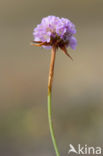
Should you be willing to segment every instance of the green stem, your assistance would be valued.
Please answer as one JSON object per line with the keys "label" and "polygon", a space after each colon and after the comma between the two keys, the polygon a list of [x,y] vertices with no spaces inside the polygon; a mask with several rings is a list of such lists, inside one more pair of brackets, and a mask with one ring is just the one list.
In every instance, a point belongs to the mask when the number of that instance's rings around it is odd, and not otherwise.
{"label": "green stem", "polygon": [[53,129],[52,118],[51,117],[52,113],[50,112],[52,112],[51,107],[51,91],[48,95],[48,116],[49,124],[50,132],[53,144],[56,154],[56,156],[60,156],[57,146],[54,133]]}
{"label": "green stem", "polygon": [[54,67],[56,52],[56,47],[55,44],[52,48],[51,57],[50,67],[49,72],[48,87],[48,116],[49,124],[50,132],[53,144],[56,154],[56,156],[60,156],[60,154],[59,154],[57,146],[55,137],[53,129],[52,118],[51,102],[51,97],[52,87],[53,77],[54,71]]}

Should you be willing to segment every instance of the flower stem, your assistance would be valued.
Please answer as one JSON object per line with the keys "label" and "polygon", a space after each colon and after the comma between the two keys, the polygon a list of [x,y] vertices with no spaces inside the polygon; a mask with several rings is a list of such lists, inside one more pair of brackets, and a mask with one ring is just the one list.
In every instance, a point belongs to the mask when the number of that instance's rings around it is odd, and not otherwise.
{"label": "flower stem", "polygon": [[56,46],[53,46],[52,49],[51,57],[50,68],[49,72],[48,87],[48,116],[49,124],[50,132],[53,144],[56,154],[56,156],[60,156],[56,142],[56,141],[53,129],[52,116],[51,118],[52,114],[51,105],[51,100],[52,86],[53,77],[54,71],[54,67],[56,52]]}

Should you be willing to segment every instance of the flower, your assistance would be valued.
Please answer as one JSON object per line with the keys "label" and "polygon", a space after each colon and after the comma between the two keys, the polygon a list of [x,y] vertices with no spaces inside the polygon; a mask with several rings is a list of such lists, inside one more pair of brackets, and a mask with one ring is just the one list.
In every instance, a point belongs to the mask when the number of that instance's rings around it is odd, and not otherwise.
{"label": "flower", "polygon": [[76,29],[75,26],[69,19],[65,18],[61,18],[54,16],[50,16],[43,18],[40,24],[35,28],[34,29],[33,34],[34,38],[34,42],[36,43],[40,43],[39,46],[41,46],[45,48],[51,48],[54,43],[56,47],[64,48],[64,46],[67,47],[69,46],[70,47],[73,49],[75,49],[77,44],[77,40],[76,39],[73,35],[76,33]]}

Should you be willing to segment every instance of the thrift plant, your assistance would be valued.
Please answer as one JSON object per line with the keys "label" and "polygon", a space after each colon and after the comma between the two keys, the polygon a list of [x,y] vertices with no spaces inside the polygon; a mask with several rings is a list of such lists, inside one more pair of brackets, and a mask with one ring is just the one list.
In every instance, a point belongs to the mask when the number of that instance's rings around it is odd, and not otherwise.
{"label": "thrift plant", "polygon": [[73,36],[76,32],[76,30],[75,26],[69,19],[65,18],[61,18],[54,16],[49,16],[44,18],[43,18],[40,24],[34,29],[33,33],[34,39],[32,45],[45,48],[47,49],[51,49],[51,59],[49,72],[48,83],[48,116],[50,132],[53,144],[56,154],[56,156],[60,156],[56,142],[55,136],[54,134],[52,121],[51,100],[52,86],[54,71],[54,67],[56,52],[59,47],[67,56],[69,56],[72,60],[72,58],[67,52],[67,47],[69,47],[73,49],[73,50],[76,48],[77,42],[76,38]]}

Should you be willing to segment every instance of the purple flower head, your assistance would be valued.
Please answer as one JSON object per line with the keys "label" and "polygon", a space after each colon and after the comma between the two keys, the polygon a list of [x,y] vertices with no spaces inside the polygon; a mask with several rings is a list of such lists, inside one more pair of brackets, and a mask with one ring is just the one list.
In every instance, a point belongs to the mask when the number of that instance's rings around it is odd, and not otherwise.
{"label": "purple flower head", "polygon": [[[65,18],[61,18],[54,16],[50,16],[43,18],[40,24],[34,29],[33,34],[34,38],[34,42],[36,42],[41,43],[42,46],[45,48],[51,48],[54,43],[56,46],[61,48],[65,46],[66,47],[70,46],[73,49],[75,49],[77,44],[77,41],[75,37],[72,36],[76,33],[75,25],[69,20]],[[42,44],[42,43],[44,43],[46,44]]]}

